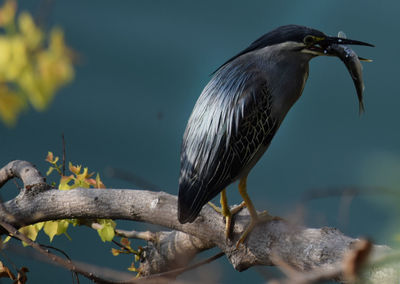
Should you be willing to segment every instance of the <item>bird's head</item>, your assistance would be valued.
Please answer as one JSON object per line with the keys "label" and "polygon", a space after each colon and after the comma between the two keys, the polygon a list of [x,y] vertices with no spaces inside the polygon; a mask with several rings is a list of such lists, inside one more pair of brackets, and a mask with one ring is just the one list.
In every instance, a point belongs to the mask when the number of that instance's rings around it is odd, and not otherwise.
{"label": "bird's head", "polygon": [[[360,60],[369,61],[368,59],[360,58],[354,51],[347,47],[347,45],[360,45],[373,47],[373,45],[368,43],[356,40],[348,39],[344,37],[332,37],[327,35],[320,31],[308,27],[296,25],[285,25],[277,28],[262,36],[255,41],[248,47],[224,63],[218,70],[239,58],[247,54],[256,54],[256,56],[268,56],[276,58],[279,56],[296,65],[299,61],[294,59],[299,59],[304,62],[309,60],[314,57],[319,56],[335,56],[340,58],[345,64],[352,77],[357,90],[357,94],[360,102],[360,112],[363,108],[362,99],[362,94],[364,87],[362,78],[361,65]],[[240,65],[242,61],[237,61]]]}
{"label": "bird's head", "polygon": [[338,56],[330,50],[329,47],[335,44],[346,45],[355,45],[374,46],[371,44],[360,41],[338,37],[331,37],[318,30],[303,26],[295,25],[285,25],[277,28],[262,36],[255,41],[248,47],[229,60],[225,64],[247,53],[265,48],[270,46],[279,45],[287,50],[299,52],[310,55],[313,57],[322,55],[329,56]]}

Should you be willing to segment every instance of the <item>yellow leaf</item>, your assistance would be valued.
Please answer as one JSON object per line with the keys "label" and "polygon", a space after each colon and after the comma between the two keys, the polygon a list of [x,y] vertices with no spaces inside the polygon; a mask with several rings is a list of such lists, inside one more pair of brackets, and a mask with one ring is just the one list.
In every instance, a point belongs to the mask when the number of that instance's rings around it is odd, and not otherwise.
{"label": "yellow leaf", "polygon": [[18,80],[27,66],[28,62],[28,57],[26,47],[21,36],[15,35],[6,37],[4,36],[0,37],[0,50],[3,54],[0,55],[0,77],[4,80],[14,81]]}
{"label": "yellow leaf", "polygon": [[0,278],[8,278],[12,280],[15,280],[16,279],[14,275],[9,269],[8,267],[4,266],[4,265],[0,260]]}
{"label": "yellow leaf", "polygon": [[11,42],[12,41],[8,38],[4,36],[0,36],[0,70],[1,78],[4,80],[7,67],[8,67],[10,60],[11,62],[12,53],[11,48],[12,50]]}
{"label": "yellow leaf", "polygon": [[39,232],[43,227],[45,222],[39,222],[35,224],[32,225],[38,230]]}
{"label": "yellow leaf", "polygon": [[49,167],[48,172],[47,170],[46,175],[49,176],[52,172],[52,171],[56,169],[53,167]]}
{"label": "yellow leaf", "polygon": [[46,157],[45,161],[50,162],[48,163],[53,163],[54,156],[52,152],[49,151],[47,156]]}
{"label": "yellow leaf", "polygon": [[46,221],[44,227],[44,231],[49,237],[51,242],[54,237],[57,233],[58,229],[58,222],[56,221]]}
{"label": "yellow leaf", "polygon": [[12,1],[8,0],[10,1],[5,1],[4,5],[0,8],[0,26],[2,27],[7,26],[13,23],[15,17],[16,9],[17,11],[17,6],[16,1]]}
{"label": "yellow leaf", "polygon": [[[42,222],[23,227],[20,228],[19,231],[20,232],[33,241],[35,241],[37,237],[38,233],[42,228],[43,226],[43,222]],[[27,244],[23,242],[23,245],[26,246]]]}
{"label": "yellow leaf", "polygon": [[131,271],[135,272],[140,273],[139,268],[138,270],[135,266],[135,264],[136,263],[132,262],[130,267],[128,267],[128,270]]}
{"label": "yellow leaf", "polygon": [[69,169],[73,174],[78,175],[79,175],[79,174],[81,170],[81,165],[75,166],[74,167],[70,161],[69,164]]}
{"label": "yellow leaf", "polygon": [[102,228],[97,230],[98,233],[100,237],[103,242],[109,241],[110,242],[112,241],[115,235],[115,233],[114,229],[116,225],[117,224],[113,221],[109,219],[100,219],[99,222],[102,226]]}
{"label": "yellow leaf", "polygon": [[3,243],[7,243],[11,238],[11,236],[7,236],[4,240]]}
{"label": "yellow leaf", "polygon": [[132,248],[130,246],[130,242],[128,238],[121,238],[121,244],[126,247],[128,248]]}
{"label": "yellow leaf", "polygon": [[100,180],[100,176],[97,172],[96,179],[96,183],[95,187],[98,188],[106,188],[102,181]]}
{"label": "yellow leaf", "polygon": [[120,251],[114,248],[112,248],[111,251],[113,255],[114,256],[118,256],[120,253]]}
{"label": "yellow leaf", "polygon": [[67,220],[59,220],[57,221],[49,221],[45,222],[44,227],[44,232],[49,236],[50,240],[51,241],[52,241],[55,235],[59,235],[64,234],[69,238],[69,237],[66,233],[69,223]]}
{"label": "yellow leaf", "polygon": [[20,30],[29,49],[33,50],[37,49],[40,45],[43,38],[43,35],[41,31],[36,25],[32,17],[29,13],[25,12],[23,12],[19,15],[18,20],[18,22]]}
{"label": "yellow leaf", "polygon": [[86,166],[81,174],[77,174],[77,178],[79,181],[86,182],[86,179],[90,178],[93,174],[94,173],[88,174],[88,169]]}
{"label": "yellow leaf", "polygon": [[62,176],[60,180],[60,183],[58,188],[61,190],[69,190],[73,188],[73,187],[69,185],[69,183],[72,179],[73,181],[73,177],[72,175],[70,176]]}
{"label": "yellow leaf", "polygon": [[[20,95],[9,90],[4,85],[0,85],[0,117],[4,122],[7,126],[13,126],[16,124],[17,118],[20,113],[26,106],[25,102]],[[1,49],[0,52],[1,54]]]}
{"label": "yellow leaf", "polygon": [[[68,226],[69,226],[69,222],[66,220],[59,220],[58,222],[59,224],[57,232],[57,235],[66,234]],[[67,236],[68,238],[68,235]]]}

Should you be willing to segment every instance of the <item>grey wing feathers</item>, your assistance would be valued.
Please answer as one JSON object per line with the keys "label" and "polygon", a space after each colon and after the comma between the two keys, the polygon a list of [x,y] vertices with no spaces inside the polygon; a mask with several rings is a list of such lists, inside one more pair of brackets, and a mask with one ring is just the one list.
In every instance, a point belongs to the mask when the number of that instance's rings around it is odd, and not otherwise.
{"label": "grey wing feathers", "polygon": [[232,63],[219,69],[203,91],[196,104],[188,123],[184,136],[181,152],[181,171],[179,183],[178,214],[179,219],[182,223],[194,221],[204,204],[213,198],[222,190],[236,179],[252,163],[252,159],[264,148],[264,152],[276,130],[275,123],[271,115],[271,97],[267,91],[266,79],[261,72],[251,66],[247,66],[237,69]]}

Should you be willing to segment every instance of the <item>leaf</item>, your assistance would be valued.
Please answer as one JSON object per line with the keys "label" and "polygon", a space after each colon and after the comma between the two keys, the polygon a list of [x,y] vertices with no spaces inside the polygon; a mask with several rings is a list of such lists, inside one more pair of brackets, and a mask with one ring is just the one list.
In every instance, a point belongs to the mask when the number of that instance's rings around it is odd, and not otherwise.
{"label": "leaf", "polygon": [[23,12],[19,15],[18,20],[19,28],[24,38],[24,40],[27,46],[30,50],[34,50],[38,48],[41,44],[43,39],[43,34],[41,30],[36,26],[32,17],[29,13],[25,12]]}
{"label": "leaf", "polygon": [[8,267],[4,266],[4,265],[0,260],[0,278],[10,278],[11,280],[15,280],[16,278],[12,272],[10,271]]}
{"label": "leaf", "polygon": [[[7,126],[13,126],[16,124],[17,118],[22,110],[24,109],[26,105],[25,101],[21,97],[21,96],[16,93],[11,91],[5,86],[0,86],[0,118],[4,121]],[[1,47],[0,50],[1,53]]]}
{"label": "leaf", "polygon": [[44,232],[49,236],[50,240],[50,242],[52,241],[55,235],[57,235],[66,234],[67,237],[69,237],[66,233],[69,224],[68,220],[60,220],[58,221],[49,221],[45,222],[44,227]]}
{"label": "leaf", "polygon": [[69,169],[73,174],[78,175],[80,173],[81,169],[81,165],[75,166],[74,167],[70,161],[69,163]]}
{"label": "leaf", "polygon": [[52,171],[56,169],[53,167],[49,167],[49,169],[46,173],[47,177],[48,176],[52,173]]}
{"label": "leaf", "polygon": [[28,268],[24,267],[21,267],[20,271],[19,269],[18,271],[17,280],[13,283],[20,284],[25,284],[27,281],[27,277],[26,272],[29,272]]}
{"label": "leaf", "polygon": [[127,238],[121,238],[121,244],[126,247],[129,248],[131,248],[129,239]]}
{"label": "leaf", "polygon": [[70,176],[62,176],[60,180],[60,183],[58,188],[61,190],[69,190],[73,188],[73,187],[69,185],[69,182],[73,180],[74,179],[72,175]]}
{"label": "leaf", "polygon": [[139,272],[139,271],[135,266],[135,264],[136,263],[132,262],[130,267],[128,267],[128,270],[131,271],[135,272]]}
{"label": "leaf", "polygon": [[48,163],[53,163],[54,156],[52,152],[49,151],[47,156],[46,157],[45,161],[50,162]]}
{"label": "leaf", "polygon": [[102,181],[100,180],[100,176],[97,172],[96,179],[96,183],[95,187],[98,188],[106,188]]}
{"label": "leaf", "polygon": [[16,1],[5,1],[5,2],[2,8],[1,6],[0,13],[0,26],[3,27],[10,25],[14,21],[15,15],[17,8]]}
{"label": "leaf", "polygon": [[57,233],[58,227],[58,222],[56,221],[46,221],[44,227],[44,232],[49,236],[50,242],[52,241],[54,237]]}
{"label": "leaf", "polygon": [[[18,231],[20,232],[33,241],[35,241],[37,237],[38,233],[43,227],[44,222],[40,222],[35,224],[23,227],[21,227]],[[22,242],[24,247],[28,245],[24,242]]]}
{"label": "leaf", "polygon": [[99,222],[102,226],[102,228],[97,230],[98,233],[100,237],[103,242],[109,241],[110,242],[112,241],[115,235],[115,228],[116,224],[114,221],[107,219],[100,219]]}
{"label": "leaf", "polygon": [[112,247],[111,252],[113,255],[113,256],[117,256],[122,252],[120,250],[113,248]]}

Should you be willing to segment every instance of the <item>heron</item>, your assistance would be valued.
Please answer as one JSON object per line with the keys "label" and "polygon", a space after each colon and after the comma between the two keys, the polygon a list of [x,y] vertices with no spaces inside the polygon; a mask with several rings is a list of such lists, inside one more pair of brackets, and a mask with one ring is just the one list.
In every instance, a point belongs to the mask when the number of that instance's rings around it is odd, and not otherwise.
{"label": "heron", "polygon": [[346,65],[357,88],[360,110],[363,109],[362,98],[362,74],[354,71],[361,65],[358,58],[347,45],[355,45],[374,46],[365,42],[339,37],[329,36],[318,30],[298,25],[287,25],[276,28],[257,39],[245,49],[225,62],[216,70],[198,98],[187,124],[182,143],[180,161],[181,165],[179,183],[178,206],[178,220],[182,223],[193,222],[199,214],[203,206],[220,193],[221,213],[225,218],[226,225],[225,234],[228,239],[233,214],[229,207],[226,194],[226,187],[239,179],[238,188],[243,201],[242,205],[246,207],[251,217],[250,223],[239,239],[238,244],[243,243],[250,231],[260,222],[269,218],[266,212],[258,214],[247,192],[247,176],[268,148],[273,138],[288,112],[301,95],[305,86],[309,73],[309,63],[311,59],[320,56],[335,56],[340,58]]}

